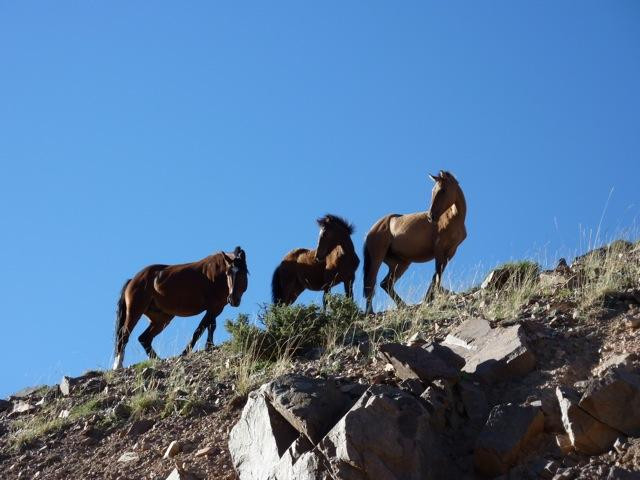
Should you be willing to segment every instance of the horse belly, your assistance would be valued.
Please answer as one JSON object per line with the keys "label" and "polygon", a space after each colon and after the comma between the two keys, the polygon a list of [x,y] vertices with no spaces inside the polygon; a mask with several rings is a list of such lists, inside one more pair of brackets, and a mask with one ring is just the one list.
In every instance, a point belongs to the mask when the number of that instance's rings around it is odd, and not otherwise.
{"label": "horse belly", "polygon": [[196,315],[207,309],[207,302],[205,294],[206,288],[201,284],[206,283],[206,279],[201,276],[189,271],[181,271],[169,272],[165,271],[160,273],[156,278],[154,285],[154,299],[156,303],[161,309],[167,313],[178,316],[189,316]]}

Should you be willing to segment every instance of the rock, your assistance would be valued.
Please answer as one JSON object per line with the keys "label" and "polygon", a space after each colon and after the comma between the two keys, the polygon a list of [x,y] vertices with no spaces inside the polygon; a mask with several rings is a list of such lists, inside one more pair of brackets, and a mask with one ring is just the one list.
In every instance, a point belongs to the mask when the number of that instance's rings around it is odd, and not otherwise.
{"label": "rock", "polygon": [[12,417],[27,413],[33,411],[36,407],[30,403],[22,400],[19,400],[13,404],[13,408],[9,415]]}
{"label": "rock", "polygon": [[628,444],[626,443],[622,437],[618,437],[615,441],[613,446],[616,451],[621,454],[625,452],[628,448]]}
{"label": "rock", "polygon": [[440,357],[420,347],[409,347],[396,343],[390,343],[379,346],[379,350],[384,359],[393,365],[396,375],[403,380],[416,378],[426,383],[438,378],[457,379],[459,375],[459,370],[452,367],[445,363]]}
{"label": "rock", "polygon": [[9,400],[27,399],[36,393],[49,388],[45,385],[39,385],[37,386],[27,387],[9,396]]}
{"label": "rock", "polygon": [[474,452],[474,465],[477,471],[486,476],[493,477],[506,473],[511,467],[515,465],[522,450],[535,436],[543,432],[544,426],[544,417],[540,408],[531,406],[521,406],[510,404],[502,404],[494,407],[491,411],[484,428],[477,440]]}
{"label": "rock", "polygon": [[421,347],[428,352],[434,354],[441,359],[448,365],[458,370],[462,369],[466,363],[464,358],[456,353],[449,347],[436,342],[430,342]]}
{"label": "rock", "polygon": [[429,425],[429,414],[419,400],[404,391],[384,385],[371,386],[349,411],[344,415],[319,444],[318,448],[324,455],[328,462],[332,478],[355,480],[376,479],[402,480],[445,478],[437,474],[441,463],[445,461]]}
{"label": "rock", "polygon": [[147,432],[148,430],[152,428],[154,424],[154,420],[148,419],[142,419],[134,421],[127,431],[127,435],[130,436],[136,437]]}
{"label": "rock", "polygon": [[590,455],[595,455],[603,453],[609,450],[620,433],[609,426],[597,420],[586,412],[578,405],[579,397],[577,392],[567,388],[557,387],[556,392],[561,411],[563,424],[572,446],[579,452]]}
{"label": "rock", "polygon": [[568,434],[555,434],[555,440],[556,444],[560,451],[563,455],[567,455],[575,450],[571,442],[571,440]]}
{"label": "rock", "polygon": [[113,413],[116,418],[124,419],[128,418],[131,414],[131,408],[123,401],[119,401],[113,408]]}
{"label": "rock", "polygon": [[614,466],[610,469],[606,480],[640,480],[640,472],[636,471],[630,471],[622,468],[618,466]]}
{"label": "rock", "polygon": [[176,440],[175,440],[171,442],[167,448],[163,457],[165,459],[171,458],[181,451],[181,447],[180,443]]}
{"label": "rock", "polygon": [[489,413],[489,406],[484,391],[473,383],[467,380],[463,380],[457,384],[458,391],[465,411],[470,420],[473,425],[480,426],[484,425],[485,422]]}
{"label": "rock", "polygon": [[427,341],[420,332],[417,332],[414,334],[407,340],[406,345],[410,347],[417,346],[421,346],[427,343]]}
{"label": "rock", "polygon": [[593,378],[588,384],[586,390],[579,402],[580,407],[598,420],[628,436],[640,436],[640,375],[625,371],[621,369],[610,368],[599,378]]}
{"label": "rock", "polygon": [[516,325],[492,329],[485,319],[473,318],[464,322],[455,329],[445,338],[443,345],[450,348],[453,352],[463,357],[466,362],[462,370],[468,373],[477,375],[487,383],[502,381],[529,373],[535,366],[536,359],[528,345],[521,325]]}
{"label": "rock", "polygon": [[64,409],[59,413],[58,418],[65,419],[63,418],[68,418],[70,414],[70,411],[66,409]]}
{"label": "rock", "polygon": [[285,454],[281,461],[270,475],[267,480],[334,480],[326,470],[324,458],[316,449],[304,453],[292,463],[291,459]]}
{"label": "rock", "polygon": [[13,405],[12,402],[8,401],[9,400],[0,399],[0,412],[7,411],[7,410],[12,409]]}
{"label": "rock", "polygon": [[420,396],[420,397],[425,403],[426,408],[430,416],[429,422],[435,430],[440,432],[445,429],[447,422],[447,411],[450,409],[452,401],[452,393],[450,389],[447,389],[445,385],[436,385],[429,385]]}
{"label": "rock", "polygon": [[328,432],[338,419],[348,411],[366,387],[360,385],[353,391],[344,392],[332,379],[310,378],[295,374],[289,374],[280,377],[267,384],[264,392],[273,407],[299,432],[305,434],[314,445]]}
{"label": "rock", "polygon": [[139,460],[139,456],[137,453],[133,452],[125,452],[118,458],[118,462],[120,462],[125,463]]}
{"label": "rock", "polygon": [[510,282],[515,284],[524,282],[529,278],[534,278],[538,275],[540,268],[538,265],[531,262],[523,262],[519,264],[510,264],[499,267],[491,271],[484,280],[481,285],[481,290],[500,290]]}
{"label": "rock", "polygon": [[632,372],[637,369],[637,365],[640,360],[640,355],[635,352],[631,353],[623,353],[610,356],[593,369],[594,376],[599,376],[603,374],[611,368],[620,369]]}
{"label": "rock", "polygon": [[241,480],[263,479],[268,477],[280,460],[280,458],[294,441],[299,437],[299,433],[275,409],[267,400],[265,392],[268,385],[263,385],[260,389],[250,393],[244,407],[239,421],[232,429],[229,436],[229,449],[234,467]]}
{"label": "rock", "polygon": [[199,480],[199,477],[198,477],[192,473],[187,471],[182,468],[175,467],[166,479],[167,480]]}
{"label": "rock", "polygon": [[77,389],[83,390],[81,391],[87,394],[98,393],[106,387],[106,381],[96,372],[90,372],[84,376],[72,378],[64,375],[59,385],[59,389],[63,396],[68,396]]}
{"label": "rock", "polygon": [[195,457],[197,457],[213,455],[218,452],[217,448],[211,446],[207,446],[198,450],[195,454]]}

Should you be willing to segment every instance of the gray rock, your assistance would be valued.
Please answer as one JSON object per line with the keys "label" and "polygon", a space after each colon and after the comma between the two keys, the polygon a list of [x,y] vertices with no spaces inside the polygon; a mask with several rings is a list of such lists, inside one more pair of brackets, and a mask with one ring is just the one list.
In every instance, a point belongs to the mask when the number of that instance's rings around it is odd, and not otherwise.
{"label": "gray rock", "polygon": [[489,406],[484,391],[473,383],[467,380],[463,380],[457,384],[458,391],[465,411],[472,424],[478,426],[484,425],[485,422],[489,413]]}
{"label": "gray rock", "polygon": [[146,432],[153,427],[155,421],[150,419],[143,419],[134,421],[127,431],[127,435],[134,437],[136,437]]}
{"label": "gray rock", "polygon": [[413,347],[409,347],[398,343],[391,343],[380,346],[379,350],[384,359],[393,365],[396,375],[403,380],[416,378],[426,383],[438,378],[453,379],[457,379],[459,375],[459,369],[450,366],[446,363],[437,355],[417,346]]}
{"label": "gray rock", "polygon": [[419,400],[404,391],[385,385],[374,385],[368,389],[345,416],[335,425],[318,446],[329,464],[332,477],[338,479],[361,480],[400,480],[427,480],[435,478],[444,478],[437,473],[441,462],[446,460],[439,449],[429,423],[429,414]]}
{"label": "gray rock", "polygon": [[69,396],[71,393],[72,389],[76,382],[75,382],[73,378],[64,375],[59,385],[60,392],[65,396]]}
{"label": "gray rock", "polygon": [[229,436],[229,449],[234,467],[241,480],[260,480],[268,478],[284,453],[299,436],[298,432],[279,414],[267,400],[265,393],[268,384],[249,394],[247,402],[243,410],[239,421],[232,429]]}
{"label": "gray rock", "polygon": [[531,406],[522,406],[510,404],[502,404],[494,407],[491,411],[484,428],[477,440],[474,452],[474,465],[477,471],[486,476],[493,477],[506,473],[511,467],[515,465],[522,450],[534,437],[543,432],[544,426],[544,418],[540,408]]}
{"label": "gray rock", "polygon": [[576,450],[582,453],[590,455],[595,455],[607,452],[621,433],[596,419],[586,412],[578,405],[579,397],[576,391],[568,388],[557,387],[556,392],[562,416],[563,425],[569,437],[571,443]]}
{"label": "gray rock", "polygon": [[37,407],[29,402],[23,400],[19,400],[15,402],[14,401],[12,411],[10,412],[10,416],[16,416],[34,411]]}
{"label": "gray rock", "polygon": [[266,385],[264,392],[271,404],[297,431],[306,435],[313,444],[319,442],[341,416],[345,414],[355,402],[365,388],[361,386],[355,390],[345,392],[336,382],[330,379],[311,378],[293,374],[289,374],[280,377]]}
{"label": "gray rock", "polygon": [[321,455],[317,450],[313,450],[314,447],[304,434],[300,434],[299,438],[292,444],[282,456],[270,475],[267,480],[287,480],[291,479],[310,480],[315,480],[325,478],[328,474],[325,467],[326,463]]}
{"label": "gray rock", "polygon": [[134,452],[125,452],[119,457],[117,461],[122,463],[126,463],[136,461],[140,458],[138,454]]}
{"label": "gray rock", "polygon": [[290,463],[290,459],[285,456],[277,466],[273,473],[268,478],[268,480],[336,480],[335,477],[331,477],[326,468],[324,458],[318,450],[316,449],[303,453],[294,463]]}
{"label": "gray rock", "polygon": [[28,387],[24,388],[17,392],[9,396],[9,400],[26,399],[30,397],[36,393],[48,388],[46,385],[37,385],[39,386]]}
{"label": "gray rock", "polygon": [[640,436],[640,376],[622,369],[610,368],[599,378],[595,378],[590,381],[579,403],[580,407],[595,418],[629,436]]}
{"label": "gray rock", "polygon": [[440,343],[432,342],[433,343],[428,343],[422,346],[423,349],[430,353],[434,354],[438,357],[442,359],[445,363],[454,368],[460,370],[464,367],[465,363],[465,359],[461,356],[457,354],[450,348]]}
{"label": "gray rock", "polygon": [[194,474],[185,470],[175,467],[166,479],[167,480],[198,480],[199,478]]}
{"label": "gray rock", "polygon": [[534,369],[536,360],[534,355],[527,343],[523,329],[520,325],[504,327],[491,328],[487,320],[474,318],[464,322],[455,329],[445,338],[443,345],[450,348],[455,353],[464,358],[466,362],[462,370],[467,373],[474,374],[486,382],[490,383],[507,380],[511,378],[525,375]]}

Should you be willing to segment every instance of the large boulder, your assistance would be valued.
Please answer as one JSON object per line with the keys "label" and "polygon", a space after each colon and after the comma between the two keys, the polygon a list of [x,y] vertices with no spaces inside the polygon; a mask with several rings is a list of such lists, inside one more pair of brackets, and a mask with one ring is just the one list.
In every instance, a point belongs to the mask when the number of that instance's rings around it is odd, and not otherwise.
{"label": "large boulder", "polygon": [[489,413],[489,405],[484,392],[479,386],[468,380],[464,380],[457,384],[457,390],[461,400],[464,410],[473,426],[483,426]]}
{"label": "large boulder", "polygon": [[534,355],[527,343],[523,329],[520,325],[492,328],[487,320],[476,318],[472,318],[462,323],[447,336],[442,345],[448,347],[465,360],[463,371],[477,376],[487,383],[502,381],[515,377],[525,375],[534,369],[536,360]]}
{"label": "large boulder", "polygon": [[229,436],[229,449],[236,472],[241,480],[260,480],[268,478],[284,453],[298,437],[299,433],[268,402],[264,393],[268,385],[263,385],[260,389],[250,393],[246,404],[242,412],[240,420],[232,429]]}
{"label": "large boulder", "polygon": [[342,415],[346,413],[361,395],[366,387],[354,383],[354,388],[340,388],[335,381],[330,379],[312,378],[294,374],[289,374],[280,377],[266,385],[264,392],[273,407],[299,432],[305,435],[314,444],[320,441]]}
{"label": "large boulder", "polygon": [[368,389],[353,407],[335,426],[320,443],[318,447],[328,461],[332,476],[338,479],[361,480],[419,480],[426,480],[434,478],[443,478],[438,472],[440,462],[445,461],[429,424],[429,414],[421,402],[413,396],[401,390],[385,385],[374,385]]}
{"label": "large boulder", "polygon": [[556,392],[562,416],[562,421],[565,429],[574,448],[579,452],[590,455],[597,455],[608,451],[614,443],[620,432],[596,419],[585,411],[578,405],[579,397],[578,393],[571,389],[562,387],[557,387]]}
{"label": "large boulder", "polygon": [[593,417],[628,436],[640,436],[640,375],[626,371],[620,368],[608,368],[601,377],[594,378],[589,382],[583,395],[579,402],[579,406]]}
{"label": "large boulder", "polygon": [[418,379],[426,383],[438,378],[453,379],[458,378],[460,370],[446,363],[441,357],[436,354],[418,346],[407,346],[397,343],[389,343],[382,345],[379,349],[380,353],[385,360],[393,365],[396,375],[403,380],[412,379]]}
{"label": "large boulder", "polygon": [[477,440],[474,452],[474,465],[477,471],[486,476],[493,477],[504,474],[515,465],[522,450],[535,436],[543,432],[544,426],[544,416],[539,407],[529,406],[522,406],[511,404],[501,404],[494,407],[491,411],[484,427]]}

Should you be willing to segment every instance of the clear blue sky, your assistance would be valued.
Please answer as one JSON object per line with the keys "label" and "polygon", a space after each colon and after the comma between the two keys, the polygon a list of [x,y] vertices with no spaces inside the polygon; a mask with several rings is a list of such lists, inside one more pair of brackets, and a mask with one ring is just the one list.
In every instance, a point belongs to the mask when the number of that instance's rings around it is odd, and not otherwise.
{"label": "clear blue sky", "polygon": [[[611,237],[626,228],[635,229],[640,209],[640,1],[369,2],[341,2],[0,2],[0,296],[2,333],[0,339],[0,397],[29,384],[57,382],[62,375],[110,365],[115,304],[122,282],[147,264],[192,261],[224,248],[245,247],[252,276],[240,309],[227,308],[219,318],[215,341],[225,339],[223,320],[240,312],[254,313],[269,298],[270,274],[283,255],[293,247],[313,246],[318,236],[314,219],[327,211],[345,216],[358,226],[354,239],[359,252],[367,229],[383,214],[427,209],[431,185],[426,174],[444,168],[456,173],[468,198],[468,237],[449,268],[450,284],[465,284],[500,261],[529,256],[550,260],[579,251],[598,226],[606,204],[601,237]],[[198,319],[178,319],[154,342],[160,355],[176,354],[187,342]],[[420,295],[433,271],[433,263],[411,267],[400,290]],[[145,321],[139,324],[127,349],[126,364],[145,358],[136,339]],[[378,289],[378,308],[389,301]],[[308,294],[301,301],[318,301],[318,295]]]}

